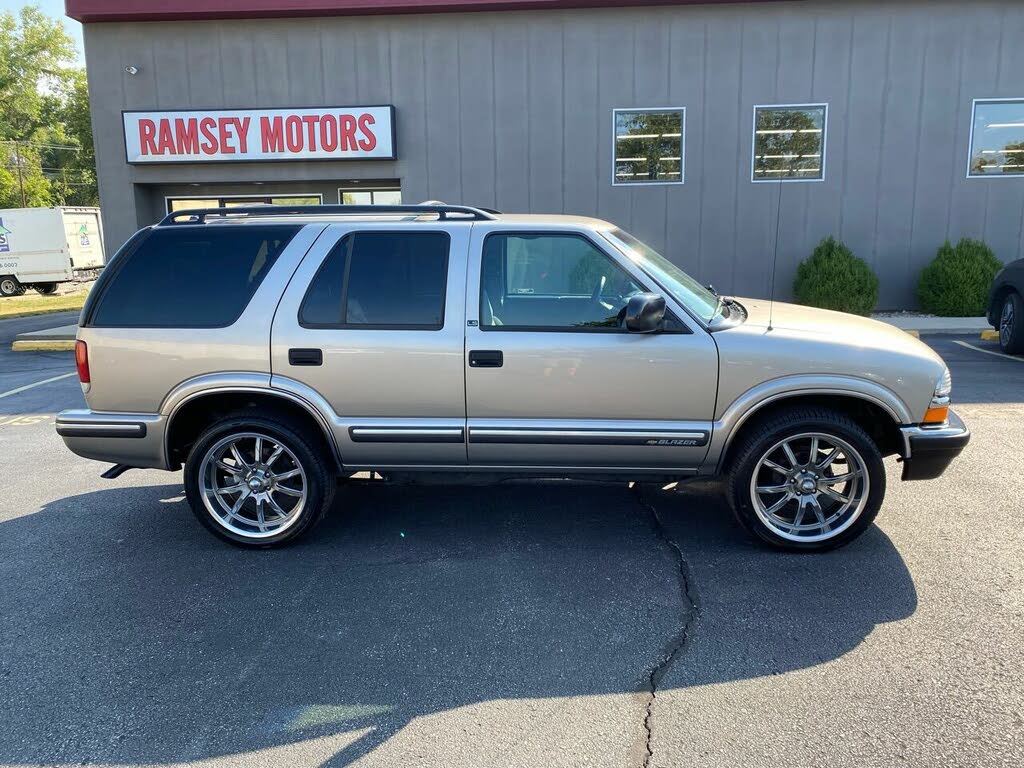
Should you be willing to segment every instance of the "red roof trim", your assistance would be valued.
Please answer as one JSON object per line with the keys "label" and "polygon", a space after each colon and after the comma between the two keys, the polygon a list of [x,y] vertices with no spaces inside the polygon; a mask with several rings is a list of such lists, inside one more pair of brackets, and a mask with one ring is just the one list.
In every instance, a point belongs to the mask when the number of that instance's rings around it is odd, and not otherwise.
{"label": "red roof trim", "polygon": [[286,0],[166,0],[157,3],[152,0],[65,0],[66,15],[81,22],[197,20],[321,16],[339,16],[521,10],[705,4],[736,2],[768,2],[777,0]]}

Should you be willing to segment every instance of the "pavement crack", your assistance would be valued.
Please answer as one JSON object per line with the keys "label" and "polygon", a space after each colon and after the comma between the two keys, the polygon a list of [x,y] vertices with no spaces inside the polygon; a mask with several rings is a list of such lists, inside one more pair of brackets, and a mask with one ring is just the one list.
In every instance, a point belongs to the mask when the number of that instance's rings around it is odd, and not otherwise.
{"label": "pavement crack", "polygon": [[646,697],[644,708],[643,726],[645,733],[644,755],[641,768],[651,768],[653,757],[652,741],[653,737],[652,720],[653,708],[661,682],[685,649],[699,611],[699,607],[694,587],[692,574],[683,552],[664,525],[655,506],[647,499],[641,484],[634,485],[638,501],[649,513],[654,534],[671,552],[676,562],[679,591],[683,608],[677,628],[663,648],[654,665],[647,671],[644,690]]}

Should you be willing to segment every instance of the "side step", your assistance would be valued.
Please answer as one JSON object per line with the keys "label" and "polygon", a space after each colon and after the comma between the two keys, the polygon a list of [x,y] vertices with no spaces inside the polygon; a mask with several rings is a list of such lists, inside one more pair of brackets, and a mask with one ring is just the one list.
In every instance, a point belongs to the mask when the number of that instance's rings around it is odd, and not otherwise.
{"label": "side step", "polygon": [[127,471],[136,467],[125,464],[115,464],[105,471],[100,476],[101,478],[110,480],[118,477]]}

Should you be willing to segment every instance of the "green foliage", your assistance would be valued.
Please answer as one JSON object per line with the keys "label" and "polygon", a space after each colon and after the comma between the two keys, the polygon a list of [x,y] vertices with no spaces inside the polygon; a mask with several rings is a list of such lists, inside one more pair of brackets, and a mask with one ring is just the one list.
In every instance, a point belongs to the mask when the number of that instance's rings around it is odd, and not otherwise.
{"label": "green foliage", "polygon": [[954,248],[948,240],[939,248],[936,258],[923,270],[917,286],[917,295],[923,310],[940,316],[969,317],[985,315],[988,292],[995,275],[1002,265],[985,242],[964,238]]}
{"label": "green foliage", "polygon": [[799,265],[794,284],[794,292],[797,303],[823,308],[863,315],[869,314],[877,302],[879,281],[876,275],[864,261],[858,258],[843,244],[830,237],[820,242],[809,259]]}
{"label": "green foliage", "polygon": [[49,18],[35,6],[22,8],[18,17],[9,12],[0,14],[0,135],[0,207],[63,205],[97,205],[98,201],[87,89],[84,71],[73,66],[75,54],[73,44],[59,20]]}

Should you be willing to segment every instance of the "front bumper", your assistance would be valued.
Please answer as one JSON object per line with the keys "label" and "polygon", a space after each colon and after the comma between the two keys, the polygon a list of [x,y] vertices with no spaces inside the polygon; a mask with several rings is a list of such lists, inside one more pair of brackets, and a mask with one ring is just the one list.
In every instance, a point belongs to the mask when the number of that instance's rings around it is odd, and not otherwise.
{"label": "front bumper", "polygon": [[135,467],[167,468],[164,446],[165,418],[157,414],[99,413],[85,409],[64,411],[58,414],[55,425],[57,432],[72,452],[85,458]]}
{"label": "front bumper", "polygon": [[906,426],[901,428],[904,442],[904,451],[902,480],[927,480],[939,477],[970,441],[970,432],[960,417],[950,409],[947,424],[936,426]]}

